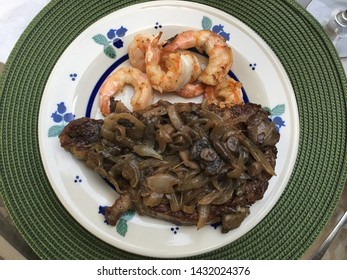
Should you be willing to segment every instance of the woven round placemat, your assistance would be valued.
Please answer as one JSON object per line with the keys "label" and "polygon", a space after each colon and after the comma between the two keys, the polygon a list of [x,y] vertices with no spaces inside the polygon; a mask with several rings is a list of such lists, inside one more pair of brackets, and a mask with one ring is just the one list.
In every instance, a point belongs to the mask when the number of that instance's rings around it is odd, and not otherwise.
{"label": "woven round placemat", "polygon": [[[252,230],[240,239],[218,250],[194,257],[202,259],[297,259],[307,250],[322,230],[336,206],[347,174],[346,153],[346,104],[347,82],[342,66],[334,49],[318,22],[293,0],[276,0],[201,0],[196,2],[209,5],[224,11],[243,21],[263,38],[278,56],[290,78],[297,100],[300,118],[300,145],[294,172],[283,194],[271,212]],[[122,251],[103,242],[88,232],[73,219],[57,198],[46,176],[40,157],[38,139],[38,118],[40,102],[47,80],[56,62],[75,37],[97,20],[118,9],[143,1],[108,0],[70,1],[52,0],[31,23],[17,43],[7,62],[0,83],[1,136],[0,143],[1,182],[0,193],[18,229],[37,254],[44,259],[139,259],[144,257]]]}

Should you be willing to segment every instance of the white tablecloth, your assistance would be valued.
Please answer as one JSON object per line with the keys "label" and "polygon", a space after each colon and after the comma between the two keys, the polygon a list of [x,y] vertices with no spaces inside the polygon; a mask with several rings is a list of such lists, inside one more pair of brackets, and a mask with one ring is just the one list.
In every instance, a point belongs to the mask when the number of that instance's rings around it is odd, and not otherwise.
{"label": "white tablecloth", "polygon": [[36,15],[50,0],[0,0],[0,62],[5,63],[8,57],[16,42],[22,33],[30,22]]}

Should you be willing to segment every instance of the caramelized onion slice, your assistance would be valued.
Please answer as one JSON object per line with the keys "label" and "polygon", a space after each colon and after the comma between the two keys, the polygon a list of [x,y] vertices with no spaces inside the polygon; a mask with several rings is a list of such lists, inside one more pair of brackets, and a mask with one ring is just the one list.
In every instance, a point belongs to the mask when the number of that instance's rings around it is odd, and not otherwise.
{"label": "caramelized onion slice", "polygon": [[143,201],[146,206],[152,207],[156,206],[160,204],[164,195],[165,194],[153,192],[148,196],[143,198]]}
{"label": "caramelized onion slice", "polygon": [[243,156],[242,157],[241,153],[237,161],[234,165],[235,168],[231,171],[227,173],[227,176],[230,178],[236,178],[236,179],[240,177],[245,168],[244,164],[245,160]]}
{"label": "caramelized onion slice", "polygon": [[143,137],[144,131],[146,127],[145,124],[133,115],[129,113],[111,113],[111,114],[107,116],[104,120],[104,126],[108,127],[112,127],[116,124],[122,125],[123,122],[129,122],[131,123],[133,127],[132,126],[131,130],[127,130],[128,136],[131,136],[131,138],[136,139],[140,139]]}
{"label": "caramelized onion slice", "polygon": [[177,111],[174,105],[171,105],[167,107],[167,112],[169,117],[172,124],[175,128],[176,130],[180,131],[184,126],[184,124]]}
{"label": "caramelized onion slice", "polygon": [[182,160],[186,166],[192,169],[200,169],[200,166],[196,161],[190,160],[189,155],[189,151],[187,150],[183,150],[185,151],[180,151],[179,154]]}
{"label": "caramelized onion slice", "polygon": [[154,175],[147,177],[146,181],[147,185],[152,191],[163,194],[171,194],[175,192],[174,188],[172,187],[180,183],[180,180],[174,176],[169,174],[159,173]]}
{"label": "caramelized onion slice", "polygon": [[229,185],[221,192],[219,196],[215,198],[212,202],[212,204],[217,205],[223,204],[230,200],[233,196],[234,192],[234,187],[233,185]]}
{"label": "caramelized onion slice", "polygon": [[122,170],[122,176],[129,181],[132,188],[136,188],[139,182],[141,176],[139,168],[136,162],[131,160],[129,164],[124,166]]}
{"label": "caramelized onion slice", "polygon": [[152,148],[146,145],[135,145],[133,148],[133,149],[138,155],[147,157],[151,157],[162,160],[162,156],[158,153]]}
{"label": "caramelized onion slice", "polygon": [[250,152],[256,161],[260,163],[264,170],[268,173],[273,176],[276,176],[276,174],[274,170],[265,156],[259,148],[249,139],[242,133],[240,133],[242,132],[238,133],[238,136],[241,141]]}
{"label": "caramelized onion slice", "polygon": [[166,194],[166,198],[167,198],[170,204],[170,207],[172,212],[176,212],[181,210],[181,203],[177,196],[177,193],[169,193],[171,194]]}
{"label": "caramelized onion slice", "polygon": [[210,205],[201,205],[199,204],[197,208],[198,208],[198,216],[197,229],[199,229],[203,227],[206,223],[208,219],[210,211]]}
{"label": "caramelized onion slice", "polygon": [[213,203],[211,202],[215,200],[215,199],[219,197],[222,192],[223,191],[220,191],[216,189],[214,189],[201,199],[198,202],[198,204],[203,205],[207,205]]}
{"label": "caramelized onion slice", "polygon": [[193,189],[197,189],[201,187],[206,184],[209,180],[208,176],[207,176],[203,173],[201,173],[196,176],[184,182],[176,187],[176,190],[181,191],[188,191]]}

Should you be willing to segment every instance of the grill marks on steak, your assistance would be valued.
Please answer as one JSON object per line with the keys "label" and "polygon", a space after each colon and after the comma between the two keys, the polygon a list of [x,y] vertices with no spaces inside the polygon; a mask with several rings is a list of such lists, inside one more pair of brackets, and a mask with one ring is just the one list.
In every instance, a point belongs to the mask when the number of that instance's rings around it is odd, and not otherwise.
{"label": "grill marks on steak", "polygon": [[[173,104],[166,101],[160,101],[143,111],[132,113],[139,121],[146,125],[146,133],[142,138],[111,141],[102,136],[102,132],[104,121],[87,118],[83,118],[72,121],[64,129],[59,137],[62,147],[79,159],[85,161],[88,166],[113,183],[120,194],[120,198],[111,206],[106,209],[105,217],[109,224],[115,225],[122,214],[129,209],[134,209],[141,215],[145,215],[171,222],[178,225],[196,225],[201,220],[198,206],[191,214],[181,210],[173,212],[167,200],[151,207],[142,202],[143,191],[147,188],[145,179],[158,169],[160,165],[168,164],[165,159],[180,151],[174,151],[178,147],[169,144],[163,154],[163,163],[154,160],[158,166],[149,167],[141,172],[139,182],[135,182],[131,175],[125,173],[130,172],[129,165],[138,163],[149,158],[140,156],[133,151],[133,146],[149,142],[149,134],[158,132],[158,128],[167,125],[172,125],[166,109]],[[206,176],[221,180],[220,184],[223,188],[227,186],[229,182],[233,184],[234,192],[229,200],[221,204],[215,204],[211,203],[208,207],[208,214],[204,222],[205,224],[222,223],[222,232],[226,232],[239,226],[249,213],[249,206],[262,198],[268,187],[268,182],[272,176],[254,158],[249,150],[231,133],[229,142],[210,135],[213,128],[208,129],[209,133],[206,144],[202,144],[204,152],[199,150],[194,157],[190,151],[191,161],[198,162],[199,167]],[[268,118],[268,113],[262,109],[260,105],[252,104],[236,105],[227,109],[221,109],[214,105],[202,108],[202,104],[183,103],[174,105],[181,122],[185,124],[193,122],[198,122],[203,118],[211,117],[211,113],[215,115],[216,122],[208,122],[204,125],[215,125],[218,120],[232,120],[233,126],[238,131],[251,140],[273,169],[275,167],[277,151],[275,144],[279,141],[279,134],[276,130],[274,125]],[[239,172],[230,172],[230,167],[236,166],[241,157],[245,162]],[[119,123],[130,129],[135,125],[127,120],[121,120]],[[196,139],[190,144],[188,149],[192,150],[193,144],[202,141],[203,135],[197,135],[201,139]],[[210,163],[216,161],[218,156],[218,167],[214,166]],[[136,184],[142,186],[137,189],[130,186]],[[234,174],[240,173],[240,178],[233,178]],[[156,142],[153,150],[159,150]],[[122,165],[118,172],[117,165]],[[234,151],[235,147],[239,151]],[[211,180],[207,183],[211,185]],[[231,178],[227,177],[229,173]]]}

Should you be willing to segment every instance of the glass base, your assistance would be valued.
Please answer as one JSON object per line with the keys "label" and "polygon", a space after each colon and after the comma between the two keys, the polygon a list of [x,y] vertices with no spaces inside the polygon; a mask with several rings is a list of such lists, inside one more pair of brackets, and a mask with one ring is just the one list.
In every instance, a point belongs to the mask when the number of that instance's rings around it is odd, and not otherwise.
{"label": "glass base", "polygon": [[[317,19],[324,29],[326,29],[328,22],[333,18],[334,18],[337,13],[341,11],[345,11],[347,8],[347,0],[312,0],[308,6],[307,5],[307,10]],[[347,57],[347,37],[336,37],[329,34],[337,50],[340,57],[341,58]]]}

